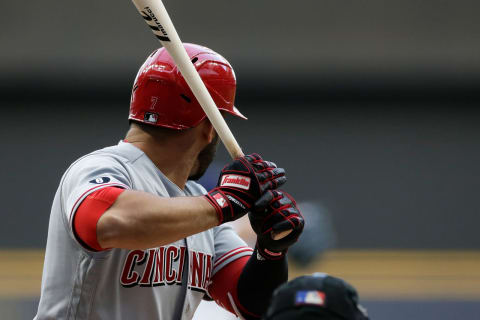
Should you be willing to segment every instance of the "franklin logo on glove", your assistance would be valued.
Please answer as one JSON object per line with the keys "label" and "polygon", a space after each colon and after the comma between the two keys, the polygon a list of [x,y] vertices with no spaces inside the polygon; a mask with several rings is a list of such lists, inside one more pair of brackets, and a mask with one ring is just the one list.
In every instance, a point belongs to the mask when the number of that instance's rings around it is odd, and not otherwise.
{"label": "franklin logo on glove", "polygon": [[227,186],[240,188],[246,190],[248,190],[250,186],[250,178],[248,177],[237,175],[224,175],[221,182],[220,186]]}

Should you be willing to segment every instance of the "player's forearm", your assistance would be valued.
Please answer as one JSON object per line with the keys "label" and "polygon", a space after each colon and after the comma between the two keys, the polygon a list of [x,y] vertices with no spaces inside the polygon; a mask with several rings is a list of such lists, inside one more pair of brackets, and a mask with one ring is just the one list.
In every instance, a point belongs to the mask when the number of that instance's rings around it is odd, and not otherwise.
{"label": "player's forearm", "polygon": [[99,220],[97,226],[97,235],[100,246],[104,248],[144,249],[164,245],[206,230],[218,225],[218,218],[215,210],[204,197],[187,197],[165,198],[139,191],[125,190],[117,199],[111,208],[106,211]]}
{"label": "player's forearm", "polygon": [[247,319],[258,319],[254,315],[261,315],[265,313],[268,307],[273,291],[281,284],[288,280],[288,268],[286,256],[276,260],[261,260],[257,259],[257,248],[254,252],[245,266],[238,281],[237,290],[237,296],[243,310],[247,310],[248,313],[242,311],[242,315]]}

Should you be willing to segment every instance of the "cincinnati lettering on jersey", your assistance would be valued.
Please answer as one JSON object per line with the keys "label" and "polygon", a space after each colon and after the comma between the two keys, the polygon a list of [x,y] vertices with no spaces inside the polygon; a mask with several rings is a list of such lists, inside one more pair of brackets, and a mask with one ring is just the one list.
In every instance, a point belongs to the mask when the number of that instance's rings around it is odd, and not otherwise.
{"label": "cincinnati lettering on jersey", "polygon": [[249,177],[241,176],[239,175],[227,174],[222,177],[221,183],[220,186],[230,186],[248,190],[250,185],[250,181],[251,181]]}
{"label": "cincinnati lettering on jersey", "polygon": [[[128,288],[137,286],[150,287],[169,285],[182,285],[182,279],[184,267],[186,251],[186,247],[168,246],[145,250],[134,250],[130,251],[125,260],[120,281],[123,287]],[[188,254],[190,271],[188,282],[188,288],[195,291],[205,292],[209,282],[212,270],[212,256],[205,253],[192,250],[189,250]]]}

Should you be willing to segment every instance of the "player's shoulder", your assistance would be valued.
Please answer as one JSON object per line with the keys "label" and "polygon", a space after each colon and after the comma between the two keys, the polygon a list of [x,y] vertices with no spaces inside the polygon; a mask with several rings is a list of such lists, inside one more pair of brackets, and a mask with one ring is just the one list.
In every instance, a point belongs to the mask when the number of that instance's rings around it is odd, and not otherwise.
{"label": "player's shoulder", "polygon": [[85,174],[89,175],[98,173],[99,175],[103,171],[111,171],[127,173],[126,167],[129,160],[118,148],[118,146],[111,146],[91,152],[75,160],[66,170],[62,179],[64,181],[70,178],[76,178],[84,176]]}
{"label": "player's shoulder", "polygon": [[93,166],[98,167],[104,165],[109,165],[114,164],[120,162],[124,162],[124,159],[114,154],[109,152],[105,152],[106,147],[105,149],[96,150],[81,157],[76,160],[72,163],[67,171],[70,171],[84,167],[88,167]]}
{"label": "player's shoulder", "polygon": [[139,157],[143,154],[140,150],[134,147],[130,146],[126,143],[121,142],[117,145],[110,146],[100,149],[96,150],[85,155],[79,158],[72,163],[69,169],[82,167],[85,166],[90,166],[92,165],[98,167],[103,165],[103,164],[107,165],[124,164],[135,161]]}
{"label": "player's shoulder", "polygon": [[145,155],[142,151],[130,143],[121,141],[116,145],[106,147],[102,149],[97,150],[89,154],[90,156],[94,156],[107,158],[114,159],[118,161],[126,163],[128,162],[133,163],[138,159]]}

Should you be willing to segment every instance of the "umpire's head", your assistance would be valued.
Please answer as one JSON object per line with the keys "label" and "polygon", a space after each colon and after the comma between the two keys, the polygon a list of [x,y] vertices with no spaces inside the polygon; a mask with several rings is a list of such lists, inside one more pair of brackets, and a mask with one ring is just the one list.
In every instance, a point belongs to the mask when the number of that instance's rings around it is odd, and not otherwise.
{"label": "umpire's head", "polygon": [[266,320],[284,320],[303,319],[308,320],[312,319],[321,320],[369,320],[365,309],[359,305],[358,295],[354,287],[341,279],[320,273],[309,276],[301,276],[280,286],[273,294],[271,303],[266,315]]}

